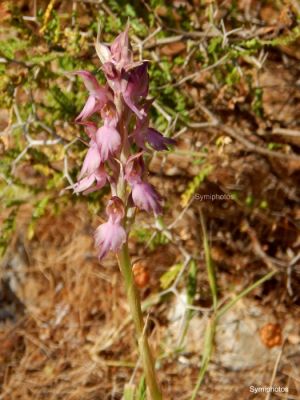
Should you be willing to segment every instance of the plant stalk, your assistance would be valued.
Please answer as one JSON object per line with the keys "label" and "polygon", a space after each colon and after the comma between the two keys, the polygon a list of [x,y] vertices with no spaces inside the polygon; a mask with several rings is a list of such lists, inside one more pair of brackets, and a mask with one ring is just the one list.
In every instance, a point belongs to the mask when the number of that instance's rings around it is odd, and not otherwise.
{"label": "plant stalk", "polygon": [[118,255],[118,263],[125,282],[126,291],[131,313],[135,328],[139,353],[141,357],[146,381],[151,400],[162,400],[162,394],[158,385],[155,370],[155,365],[148,341],[143,318],[139,293],[135,285],[134,280],[128,248],[128,245],[126,241]]}

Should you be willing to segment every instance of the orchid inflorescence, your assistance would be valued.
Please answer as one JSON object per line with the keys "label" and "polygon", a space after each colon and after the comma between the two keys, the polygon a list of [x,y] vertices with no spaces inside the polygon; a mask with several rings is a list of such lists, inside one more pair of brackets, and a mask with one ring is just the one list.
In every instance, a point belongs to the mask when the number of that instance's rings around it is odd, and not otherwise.
{"label": "orchid inflorescence", "polygon": [[[109,251],[118,252],[126,240],[125,221],[128,213],[136,208],[158,215],[161,211],[161,198],[155,189],[146,179],[147,169],[143,158],[145,153],[154,150],[158,151],[165,150],[174,143],[173,139],[164,137],[161,133],[149,126],[149,110],[154,100],[147,99],[149,86],[148,61],[134,62],[128,35],[129,25],[125,31],[118,35],[110,46],[97,42],[96,50],[102,64],[102,68],[107,82],[105,86],[101,86],[93,74],[88,71],[81,70],[72,73],[81,77],[89,94],[86,104],[76,119],[77,123],[83,125],[89,138],[88,150],[77,182],[73,187],[75,192],[90,193],[110,184],[112,196],[107,205],[106,210],[108,221],[98,227],[95,233],[95,239],[96,245],[99,250],[99,258],[102,259]],[[98,127],[96,118],[100,115],[102,119],[102,126]]]}

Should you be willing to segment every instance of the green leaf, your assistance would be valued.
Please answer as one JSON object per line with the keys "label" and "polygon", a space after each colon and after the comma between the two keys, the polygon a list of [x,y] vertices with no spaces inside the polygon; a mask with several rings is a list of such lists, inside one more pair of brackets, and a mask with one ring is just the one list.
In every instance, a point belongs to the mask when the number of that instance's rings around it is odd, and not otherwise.
{"label": "green leaf", "polygon": [[135,388],[135,386],[131,384],[126,384],[124,388],[123,399],[124,400],[134,400]]}
{"label": "green leaf", "polygon": [[134,399],[139,400],[146,400],[146,385],[145,378],[143,375],[142,377],[139,384],[137,391],[136,398]]}
{"label": "green leaf", "polygon": [[35,232],[35,227],[38,220],[38,219],[44,215],[50,198],[49,196],[45,196],[44,198],[35,203],[35,206],[32,215],[32,219],[28,227],[27,232],[27,236],[30,241],[33,237]]}
{"label": "green leaf", "polygon": [[2,226],[0,232],[0,258],[4,255],[11,238],[13,233],[15,229],[17,212],[19,207],[15,207],[10,213],[7,218],[3,220]]}
{"label": "green leaf", "polygon": [[160,278],[160,284],[162,289],[166,289],[171,286],[171,285],[175,280],[179,273],[183,267],[183,265],[181,262],[170,267],[169,270],[164,273]]}
{"label": "green leaf", "polygon": [[6,40],[0,41],[0,55],[10,59],[13,59],[16,51],[25,49],[29,42],[18,38],[11,38]]}
{"label": "green leaf", "polygon": [[188,304],[193,304],[194,298],[196,294],[197,284],[197,266],[195,261],[193,260],[191,260],[188,274],[187,291]]}

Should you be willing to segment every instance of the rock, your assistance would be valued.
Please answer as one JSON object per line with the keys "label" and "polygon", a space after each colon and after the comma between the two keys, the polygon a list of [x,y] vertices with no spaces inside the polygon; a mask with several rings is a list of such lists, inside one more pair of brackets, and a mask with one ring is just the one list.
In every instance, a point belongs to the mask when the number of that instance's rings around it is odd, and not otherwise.
{"label": "rock", "polygon": [[[234,371],[242,371],[261,366],[269,362],[274,363],[281,349],[284,337],[287,337],[290,344],[296,343],[299,336],[299,330],[297,327],[297,323],[293,317],[289,317],[283,321],[277,321],[274,313],[269,308],[261,306],[255,301],[251,299],[242,299],[221,318],[217,326],[215,338],[215,347],[212,358],[213,362],[227,369]],[[178,347],[183,330],[186,313],[186,296],[185,292],[181,292],[178,296],[174,298],[174,305],[170,309],[168,316],[169,324],[169,329],[166,334],[166,341],[170,348]],[[204,335],[208,319],[207,315],[200,317],[195,315],[189,323],[188,329],[184,340],[181,344],[184,348],[184,353],[196,355],[200,357],[203,352]]]}
{"label": "rock", "polygon": [[261,338],[260,331],[261,327],[268,323],[275,323],[275,319],[273,315],[268,313],[266,309],[259,306],[249,300],[241,300],[235,307],[230,310],[220,319],[216,333],[216,345],[215,358],[223,367],[238,371],[252,368],[271,360],[275,360],[280,350],[279,346],[271,348],[265,346]]}

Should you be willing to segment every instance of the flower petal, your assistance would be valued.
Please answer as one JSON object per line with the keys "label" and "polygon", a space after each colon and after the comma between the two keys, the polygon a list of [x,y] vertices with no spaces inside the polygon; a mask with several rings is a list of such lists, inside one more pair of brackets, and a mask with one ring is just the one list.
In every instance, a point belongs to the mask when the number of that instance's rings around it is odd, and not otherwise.
{"label": "flower petal", "polygon": [[135,104],[133,99],[132,98],[129,94],[124,93],[123,96],[125,102],[130,109],[136,114],[139,119],[141,119],[144,117],[144,113],[143,110],[139,110]]}
{"label": "flower petal", "polygon": [[144,152],[140,152],[136,154],[129,157],[126,163],[125,168],[125,178],[129,184],[133,186],[134,184],[139,183],[142,181],[142,177],[144,170],[144,162],[142,157],[143,153]]}
{"label": "flower petal", "polygon": [[121,138],[118,131],[112,126],[103,125],[101,128],[99,128],[96,134],[96,139],[100,154],[101,159],[103,162],[107,160],[110,156],[117,152],[121,144]]}
{"label": "flower petal", "polygon": [[104,166],[102,165],[92,174],[96,181],[96,185],[94,186],[91,185],[91,186],[85,189],[84,192],[85,195],[96,191],[100,189],[104,186],[105,186],[107,178],[107,175],[104,169]]}
{"label": "flower petal", "polygon": [[91,121],[79,121],[78,123],[81,125],[83,125],[86,133],[89,137],[91,139],[94,141],[95,141],[95,135],[97,130],[97,126],[95,122]]}
{"label": "flower petal", "polygon": [[152,211],[156,214],[160,214],[161,212],[160,198],[159,194],[155,191],[154,187],[148,183],[143,182],[133,184],[132,193],[132,198],[135,205],[139,208],[148,212]]}
{"label": "flower petal", "polygon": [[84,70],[80,70],[78,71],[74,71],[73,74],[76,75],[80,76],[83,80],[83,82],[86,88],[89,92],[90,94],[95,95],[96,95],[97,92],[103,90],[103,89],[98,82],[96,78],[91,72]]}
{"label": "flower petal", "polygon": [[109,218],[108,222],[101,225],[96,229],[95,236],[95,243],[99,250],[99,258],[100,260],[105,257],[106,254],[110,251],[116,252],[120,249],[122,245],[126,240],[126,233],[123,227],[118,223],[114,223]]}
{"label": "flower petal", "polygon": [[108,216],[110,220],[111,220],[115,223],[120,223],[120,221],[124,218],[125,212],[123,201],[118,197],[117,196],[113,196],[109,201],[106,207],[106,213]]}
{"label": "flower petal", "polygon": [[144,109],[139,110],[136,103],[138,102],[140,98],[144,98],[147,96],[148,92],[149,79],[147,70],[148,62],[144,62],[144,63],[135,68],[131,70],[127,73],[128,77],[126,78],[127,82],[125,89],[122,88],[123,96],[124,100],[130,109],[137,115],[139,119],[143,119],[145,117],[146,113]]}
{"label": "flower petal", "polygon": [[109,61],[110,61],[111,57],[111,53],[109,48],[105,45],[99,42],[96,42],[95,45],[96,52],[102,64],[104,64]]}
{"label": "flower petal", "polygon": [[129,40],[128,33],[129,28],[128,24],[125,30],[125,31],[120,33],[113,42],[111,46],[111,54],[112,58],[117,64],[119,68],[120,69],[127,65],[128,64],[132,63],[133,59],[132,51]]}
{"label": "flower petal", "polygon": [[95,180],[95,175],[93,174],[90,175],[78,181],[74,186],[74,192],[77,193],[83,192],[90,188],[93,184]]}
{"label": "flower petal", "polygon": [[145,139],[151,146],[153,148],[158,151],[165,150],[167,150],[169,145],[173,145],[177,142],[173,139],[164,137],[161,133],[156,130],[152,128],[147,128],[145,135]]}
{"label": "flower petal", "polygon": [[88,97],[87,101],[84,106],[84,107],[81,112],[76,118],[75,121],[78,122],[87,118],[91,115],[97,110],[96,103],[96,98],[92,95]]}
{"label": "flower petal", "polygon": [[97,168],[99,168],[101,161],[99,150],[97,144],[91,140],[91,144],[89,149],[84,160],[84,162],[80,173],[78,179],[80,179],[85,175],[89,175],[95,172]]}

